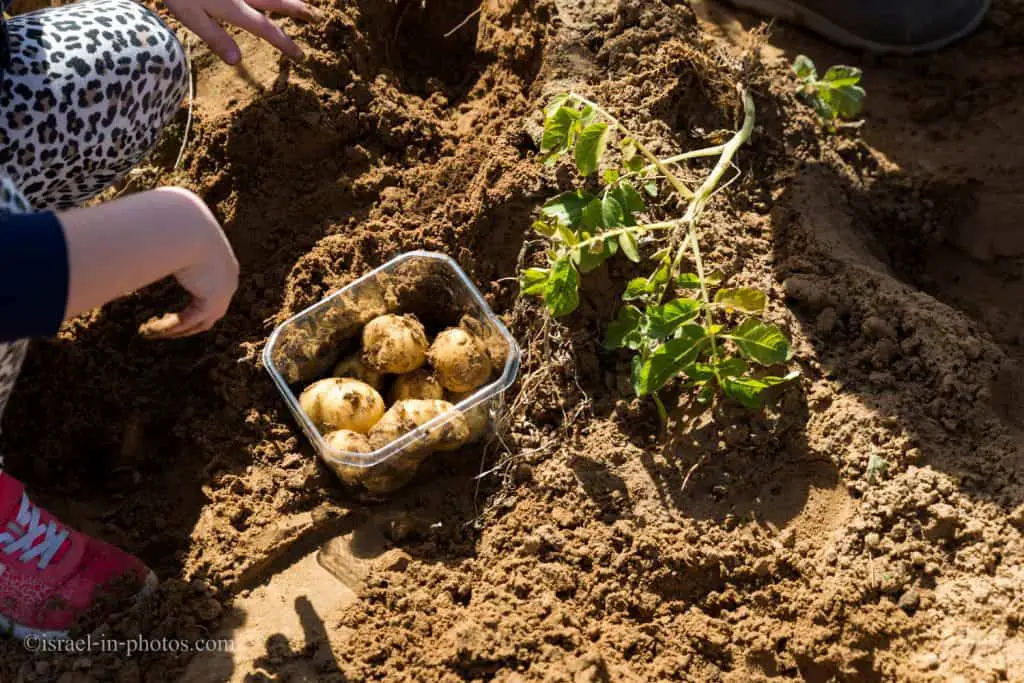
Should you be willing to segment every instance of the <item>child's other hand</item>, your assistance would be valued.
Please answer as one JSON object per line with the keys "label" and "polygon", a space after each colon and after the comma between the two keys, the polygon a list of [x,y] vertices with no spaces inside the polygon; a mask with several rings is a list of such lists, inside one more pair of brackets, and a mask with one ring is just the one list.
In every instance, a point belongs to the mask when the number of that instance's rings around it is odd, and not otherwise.
{"label": "child's other hand", "polygon": [[265,16],[262,12],[275,12],[307,21],[317,18],[318,12],[301,0],[165,0],[165,5],[182,23],[208,44],[213,51],[228,64],[235,65],[241,60],[241,53],[237,44],[220,24],[225,23],[237,26],[258,37],[262,38],[293,59],[303,59],[303,52],[283,31],[278,25]]}
{"label": "child's other hand", "polygon": [[150,331],[150,338],[176,338],[208,330],[225,314],[238,285],[239,265],[228,241],[216,219],[203,202],[193,193],[177,188],[161,188],[92,207],[73,209],[58,216],[63,226],[69,262],[69,290],[65,318],[73,317],[168,276],[173,276],[192,296],[190,304],[172,319]]}
{"label": "child's other hand", "polygon": [[161,332],[156,338],[174,338],[192,335],[208,330],[225,315],[238,285],[239,264],[223,231],[211,214],[201,225],[205,228],[203,246],[196,261],[175,272],[174,277],[193,296],[189,305],[177,314],[177,322]]}

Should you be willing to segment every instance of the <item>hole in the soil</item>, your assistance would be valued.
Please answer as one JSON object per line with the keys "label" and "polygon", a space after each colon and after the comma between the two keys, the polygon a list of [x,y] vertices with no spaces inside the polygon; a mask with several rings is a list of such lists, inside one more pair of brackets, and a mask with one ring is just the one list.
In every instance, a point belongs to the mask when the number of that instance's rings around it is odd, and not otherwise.
{"label": "hole in the soil", "polygon": [[379,41],[386,61],[399,75],[405,87],[417,95],[426,96],[444,90],[453,99],[460,98],[468,92],[482,71],[484,61],[476,52],[477,18],[473,18],[464,26],[446,37],[449,32],[478,8],[479,0],[400,0],[395,4],[375,1],[360,3],[363,13],[371,17],[380,12],[382,4],[395,9],[374,30],[375,40]]}

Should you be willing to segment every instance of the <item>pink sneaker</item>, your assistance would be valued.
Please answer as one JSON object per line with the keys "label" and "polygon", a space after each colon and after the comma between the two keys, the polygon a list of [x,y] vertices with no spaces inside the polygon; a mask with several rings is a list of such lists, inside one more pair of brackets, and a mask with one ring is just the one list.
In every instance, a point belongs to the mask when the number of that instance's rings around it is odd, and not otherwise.
{"label": "pink sneaker", "polygon": [[0,472],[0,629],[22,639],[30,635],[45,638],[64,638],[75,621],[101,598],[119,596],[123,593],[140,595],[153,589],[157,578],[140,560],[102,541],[91,538],[64,526],[51,514],[32,503],[25,492],[23,484],[5,473]]}

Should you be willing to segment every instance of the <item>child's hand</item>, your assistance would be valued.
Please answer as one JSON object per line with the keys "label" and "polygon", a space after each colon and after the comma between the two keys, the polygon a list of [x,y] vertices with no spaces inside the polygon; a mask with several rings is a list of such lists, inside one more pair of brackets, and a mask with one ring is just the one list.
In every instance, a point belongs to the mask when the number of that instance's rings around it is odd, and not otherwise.
{"label": "child's hand", "polygon": [[303,52],[277,25],[261,12],[267,11],[281,13],[298,19],[309,20],[316,19],[318,12],[301,0],[165,0],[165,5],[183,24],[201,38],[222,59],[230,65],[237,64],[242,57],[237,44],[222,27],[221,23],[233,24],[269,42],[282,52],[295,59],[303,59]]}
{"label": "child's hand", "polygon": [[221,228],[205,204],[191,192],[177,188],[161,188],[97,206],[70,210],[58,216],[64,229],[69,265],[69,292],[65,317],[72,317],[102,305],[115,298],[169,276],[174,276],[192,296],[192,302],[177,315],[177,320],[154,331],[153,337],[170,338],[185,336],[208,330],[225,314],[238,283],[239,265]]}

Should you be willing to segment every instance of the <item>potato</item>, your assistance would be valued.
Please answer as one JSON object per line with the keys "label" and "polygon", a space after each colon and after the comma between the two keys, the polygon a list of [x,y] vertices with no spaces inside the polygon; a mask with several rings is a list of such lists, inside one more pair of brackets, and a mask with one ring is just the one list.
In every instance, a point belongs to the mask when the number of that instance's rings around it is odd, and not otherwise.
{"label": "potato", "polygon": [[484,384],[491,375],[491,362],[484,346],[477,337],[461,328],[450,328],[437,335],[427,354],[428,359],[436,371],[443,387],[450,392],[467,392]]}
{"label": "potato", "polygon": [[385,405],[381,396],[373,387],[361,381],[349,378],[327,378],[313,383],[300,395],[300,407],[322,433],[345,429],[365,434],[375,425],[384,413]]}
{"label": "potato", "polygon": [[392,404],[405,399],[444,399],[444,390],[435,375],[429,369],[424,367],[407,374],[400,375],[395,379],[388,398]]}
{"label": "potato", "polygon": [[415,370],[425,363],[428,344],[423,325],[412,315],[384,315],[373,319],[364,327],[362,337],[363,348],[362,355],[363,362],[378,372],[393,374],[403,374]]}
{"label": "potato", "polygon": [[[466,419],[470,434],[465,443],[467,445],[479,442],[487,433],[490,425],[489,400],[485,400],[468,410],[462,412]],[[474,392],[470,391],[461,393],[448,393],[447,398],[454,406]]]}
{"label": "potato", "polygon": [[332,372],[332,377],[345,378],[352,378],[363,382],[371,386],[379,392],[383,384],[383,378],[381,374],[366,365],[362,360],[361,355],[357,353],[342,359],[336,364]]}
{"label": "potato", "polygon": [[[396,440],[402,436],[440,415],[454,410],[454,406],[447,401],[434,399],[406,399],[394,404],[370,431],[368,436],[371,446],[376,450]],[[470,436],[469,427],[465,417],[456,411],[451,419],[429,433],[422,448],[438,450],[454,450],[463,445]]]}
{"label": "potato", "polygon": [[466,315],[461,318],[459,326],[475,336],[481,341],[487,352],[493,370],[501,371],[505,366],[509,352],[509,346],[507,341],[492,324],[485,323],[470,315]]}
{"label": "potato", "polygon": [[366,435],[347,429],[342,429],[331,432],[324,436],[324,440],[331,448],[342,451],[357,453],[369,453],[373,450]]}
{"label": "potato", "polygon": [[272,352],[273,361],[287,383],[292,384],[309,382],[326,374],[338,359],[339,352],[335,344],[320,337],[320,328],[312,321],[301,321],[283,330]]}

